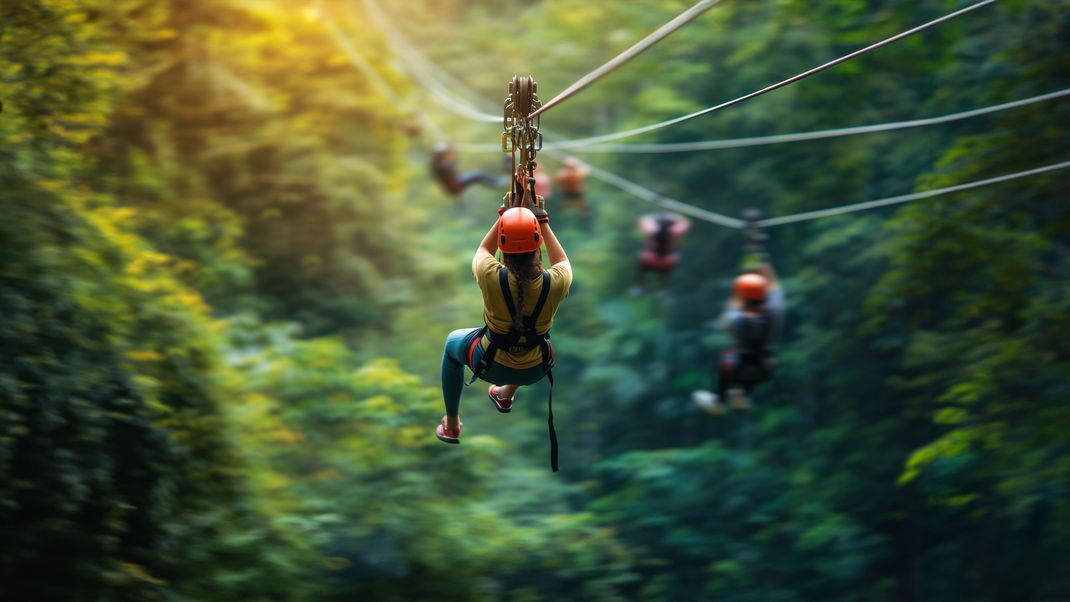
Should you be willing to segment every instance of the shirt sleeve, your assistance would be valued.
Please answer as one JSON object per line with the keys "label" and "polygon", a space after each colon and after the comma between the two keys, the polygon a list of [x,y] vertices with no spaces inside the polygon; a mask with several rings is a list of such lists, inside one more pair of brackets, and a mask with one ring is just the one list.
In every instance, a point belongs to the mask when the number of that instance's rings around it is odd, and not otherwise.
{"label": "shirt sleeve", "polygon": [[550,273],[552,285],[556,284],[561,289],[560,298],[567,297],[572,283],[573,277],[571,270],[562,265],[556,265],[551,267],[548,271]]}
{"label": "shirt sleeve", "polygon": [[785,299],[783,290],[780,286],[776,286],[769,291],[768,298],[766,304],[768,311],[777,319],[782,321],[785,309]]}
{"label": "shirt sleeve", "polygon": [[473,275],[485,295],[490,283],[498,283],[498,272],[502,265],[494,256],[489,255],[482,258],[473,271]]}

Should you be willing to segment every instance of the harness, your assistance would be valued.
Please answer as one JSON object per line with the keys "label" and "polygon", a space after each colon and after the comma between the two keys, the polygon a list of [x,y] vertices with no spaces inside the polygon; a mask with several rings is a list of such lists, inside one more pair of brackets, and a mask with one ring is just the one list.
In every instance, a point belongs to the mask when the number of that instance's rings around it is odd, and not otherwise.
{"label": "harness", "polygon": [[751,381],[758,382],[768,379],[772,374],[775,358],[771,344],[773,332],[773,320],[767,311],[763,311],[760,316],[740,316],[733,320],[732,327],[740,362],[738,378],[742,381]]}
{"label": "harness", "polygon": [[671,230],[673,226],[673,222],[666,220],[659,220],[657,223],[658,228],[654,236],[654,241],[655,245],[654,250],[657,255],[664,256],[670,253]]}
{"label": "harness", "polygon": [[[471,352],[482,337],[486,336],[489,342],[480,361],[472,367],[473,375],[470,384],[485,374],[493,362],[498,351],[504,349],[511,353],[521,353],[536,348],[540,349],[542,366],[550,385],[548,405],[548,426],[551,449],[551,468],[555,473],[558,469],[558,448],[556,432],[553,424],[552,403],[553,378],[552,369],[554,362],[553,353],[549,342],[550,336],[549,332],[540,334],[536,330],[536,323],[544,307],[550,291],[550,274],[543,271],[542,278],[542,285],[539,297],[531,315],[522,317],[523,331],[519,332],[512,330],[505,334],[494,332],[485,324],[475,340]],[[511,318],[515,318],[517,312],[510,289],[507,269],[501,267],[498,274],[500,286]]]}

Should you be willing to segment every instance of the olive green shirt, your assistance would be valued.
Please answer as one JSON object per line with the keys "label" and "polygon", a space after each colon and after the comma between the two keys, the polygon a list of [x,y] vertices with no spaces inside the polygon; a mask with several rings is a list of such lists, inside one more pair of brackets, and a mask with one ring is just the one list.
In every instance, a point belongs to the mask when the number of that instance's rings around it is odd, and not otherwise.
{"label": "olive green shirt", "polygon": [[[512,320],[499,283],[499,269],[505,267],[494,256],[486,256],[477,264],[474,274],[482,292],[484,303],[484,320],[488,327],[496,333],[509,333],[512,328]],[[557,265],[546,270],[550,275],[550,290],[543,308],[535,324],[537,333],[546,333],[551,329],[556,312],[560,303],[568,294],[572,279],[572,274],[565,266]],[[525,369],[540,365],[542,358],[539,348],[520,353],[513,353],[500,348],[493,361],[503,366],[516,369]],[[525,301],[522,315],[530,315],[538,301],[542,286],[542,278],[540,277],[525,284]],[[515,306],[517,300],[517,282],[514,275],[509,273],[509,284]],[[484,337],[482,344],[485,350],[489,343],[488,337]]]}

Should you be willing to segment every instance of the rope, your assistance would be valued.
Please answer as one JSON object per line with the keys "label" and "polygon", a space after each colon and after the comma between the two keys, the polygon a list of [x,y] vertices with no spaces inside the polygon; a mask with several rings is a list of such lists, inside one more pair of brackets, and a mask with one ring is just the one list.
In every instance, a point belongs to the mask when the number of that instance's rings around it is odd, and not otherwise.
{"label": "rope", "polygon": [[676,212],[694,217],[698,219],[730,228],[740,229],[745,226],[745,221],[706,210],[666,197],[605,170],[592,165],[587,164],[592,176],[648,202]]}
{"label": "rope", "polygon": [[[745,146],[841,136],[944,123],[1022,106],[1069,95],[1069,89],[979,109],[932,118],[804,133],[685,144],[736,144]],[[826,209],[761,220],[758,225],[764,227],[784,225],[925,199],[1070,167],[1070,161],[949,187]],[[592,176],[650,203],[705,221],[731,228],[740,229],[747,225],[744,221],[706,210],[666,197],[617,175],[587,163]],[[995,1],[984,1],[902,33],[772,86],[735,100],[671,121],[675,123],[726,107],[793,82],[872,50],[888,44]],[[546,154],[557,155],[553,149],[569,148],[567,144],[560,143],[556,145],[547,145]],[[476,113],[481,113],[475,106],[460,100],[459,104]],[[476,150],[485,145],[461,145],[461,148]],[[364,0],[366,6],[375,11],[374,0]],[[608,136],[622,136],[627,131]],[[355,52],[346,52],[352,56],[358,56]],[[347,42],[343,47],[353,49]],[[386,85],[380,77],[375,79]],[[581,140],[569,141],[574,144]],[[495,122],[500,118],[493,116]],[[424,113],[423,118],[430,120]],[[597,137],[604,141],[606,137]]]}
{"label": "rope", "polygon": [[1070,167],[1070,160],[1046,166],[953,186],[866,202],[842,206],[823,210],[813,211],[758,221],[758,225],[764,227],[783,225],[860,211],[944,195],[960,191],[972,189]]}
{"label": "rope", "polygon": [[[754,137],[675,143],[625,144],[595,144],[587,146],[588,139],[578,139],[566,141],[568,147],[562,147],[562,143],[549,143],[544,146],[545,151],[567,148],[576,148],[585,153],[657,154],[728,149],[799,142],[897,130],[943,124],[1030,105],[1070,95],[1070,88],[1059,91],[977,109],[934,117],[911,120],[815,131]],[[486,144],[460,144],[457,148],[470,152],[500,152],[500,145]]]}
{"label": "rope", "polygon": [[[405,104],[404,100],[385,80],[363,56],[359,54],[348,40],[343,35],[331,17],[321,9],[320,13],[323,17],[324,24],[331,36],[343,51],[351,62],[373,85],[382,95],[396,105],[400,106]],[[442,141],[448,138],[444,131],[424,113],[419,112],[418,116],[423,124]]]}
{"label": "rope", "polygon": [[376,0],[362,0],[366,10],[379,27],[383,30],[393,47],[397,50],[403,61],[419,83],[424,85],[441,106],[463,117],[479,122],[500,123],[503,117],[499,114],[486,113],[475,106],[454,96],[438,78],[437,74],[443,71],[432,64],[417,51],[413,47],[393,25]]}
{"label": "rope", "polygon": [[[978,3],[949,14],[833,60],[774,84],[729,101],[688,114],[654,124],[619,132],[584,139],[584,146],[621,139],[653,131],[667,127],[732,106],[791,84],[852,59],[880,48],[927,29],[995,2],[995,0],[983,0]],[[557,143],[557,148],[561,149],[573,147],[569,142]]]}
{"label": "rope", "polygon": [[699,16],[717,4],[721,0],[701,0],[689,9],[679,15],[603,65],[582,77],[530,115],[529,120],[545,112],[568,99],[636,57]]}
{"label": "rope", "polygon": [[[757,227],[771,227],[807,221],[915,201],[972,189],[1053,171],[1070,168],[1070,160],[1046,166],[938,189],[891,197],[882,199],[767,219],[758,221]],[[702,209],[664,196],[595,166],[587,164],[592,176],[646,201],[676,212],[694,217],[701,220],[735,229],[743,229],[746,225],[745,221]]]}
{"label": "rope", "polygon": [[655,154],[715,150],[798,142],[873,133],[943,124],[1025,106],[1070,95],[1070,88],[1059,91],[977,109],[927,118],[824,130],[765,136],[677,143],[627,144],[605,144],[586,146],[587,139],[570,140],[566,143],[546,144],[547,149],[581,147],[584,152],[593,153]]}
{"label": "rope", "polygon": [[[674,211],[724,226],[739,229],[744,223],[740,220],[708,211],[670,199],[606,170],[588,164],[592,176],[642,199]],[[421,55],[418,51],[410,49],[405,53],[404,48],[408,43],[401,41],[401,35],[390,35],[396,32],[375,0],[363,0],[364,5],[371,16],[386,33],[392,44],[398,51],[408,55],[406,63],[419,81],[437,81],[431,73],[446,73]],[[454,109],[465,116],[486,115],[475,104],[450,97],[445,106]],[[501,152],[500,145],[481,145],[461,144],[456,147],[463,151],[476,147],[496,153]],[[454,80],[455,84],[472,92],[464,83]],[[546,153],[551,156],[558,155],[547,148]],[[551,130],[543,128],[544,132],[553,135]],[[502,117],[492,116],[496,123]],[[416,67],[421,63],[428,63],[422,67]]]}
{"label": "rope", "polygon": [[[728,227],[738,228],[742,226],[743,221],[711,212],[667,198],[615,174],[588,164],[592,176],[643,199],[671,210]],[[419,81],[436,81],[432,73],[448,73],[429,61],[417,51],[410,48],[405,52],[406,43],[393,27],[375,0],[363,0],[365,8],[380,27],[385,31],[393,46],[400,52],[407,55],[406,63]],[[502,118],[484,113],[474,104],[451,97],[444,105],[465,116],[486,115],[488,119],[477,119],[481,121],[488,121],[491,116],[496,123]],[[463,151],[476,147],[496,153],[501,152],[500,145],[479,145],[461,144],[456,147]],[[464,83],[454,80],[455,85],[473,91]],[[542,128],[545,133],[553,135],[549,128]],[[546,150],[548,155],[555,156],[554,151]],[[422,67],[416,67],[421,63],[427,63]]]}

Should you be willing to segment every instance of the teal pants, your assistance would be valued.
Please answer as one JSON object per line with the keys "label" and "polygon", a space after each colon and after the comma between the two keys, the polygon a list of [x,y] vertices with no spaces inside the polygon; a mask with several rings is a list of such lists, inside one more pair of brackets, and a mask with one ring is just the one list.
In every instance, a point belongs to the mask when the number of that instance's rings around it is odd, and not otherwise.
{"label": "teal pants", "polygon": [[[480,328],[454,330],[448,336],[445,343],[441,367],[441,382],[447,415],[451,417],[458,416],[461,395],[464,387],[465,367],[469,366],[468,353],[479,334]],[[519,385],[529,385],[538,382],[546,375],[541,365],[525,369],[516,369],[503,366],[494,362],[479,379],[499,386],[508,384]],[[472,365],[477,365],[483,357],[483,349],[481,344],[476,344],[473,350]]]}

